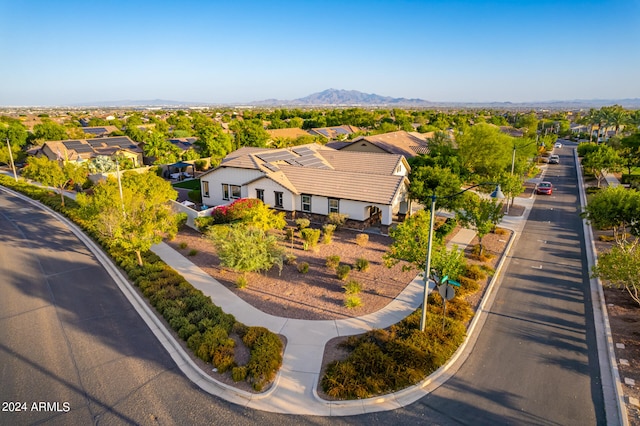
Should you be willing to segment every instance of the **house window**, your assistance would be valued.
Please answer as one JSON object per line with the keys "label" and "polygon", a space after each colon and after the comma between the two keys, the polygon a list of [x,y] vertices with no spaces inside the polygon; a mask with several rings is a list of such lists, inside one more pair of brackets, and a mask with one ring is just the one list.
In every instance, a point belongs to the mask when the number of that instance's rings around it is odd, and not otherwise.
{"label": "house window", "polygon": [[237,199],[241,198],[241,187],[237,185],[222,184],[223,198],[225,200],[233,199]]}
{"label": "house window", "polygon": [[256,189],[256,198],[264,202],[264,190],[262,189]]}
{"label": "house window", "polygon": [[302,206],[302,211],[307,212],[311,212],[311,195],[303,195],[301,196]]}
{"label": "house window", "polygon": [[202,181],[202,196],[207,197],[209,197],[209,182],[207,181]]}
{"label": "house window", "polygon": [[329,213],[339,213],[339,200],[337,199],[331,198],[328,200],[329,206]]}
{"label": "house window", "polygon": [[241,187],[237,185],[230,185],[231,189],[231,198],[236,199],[242,198],[241,197]]}
{"label": "house window", "polygon": [[275,207],[280,208],[284,207],[283,206],[283,194],[284,193],[275,191],[274,193],[275,201]]}

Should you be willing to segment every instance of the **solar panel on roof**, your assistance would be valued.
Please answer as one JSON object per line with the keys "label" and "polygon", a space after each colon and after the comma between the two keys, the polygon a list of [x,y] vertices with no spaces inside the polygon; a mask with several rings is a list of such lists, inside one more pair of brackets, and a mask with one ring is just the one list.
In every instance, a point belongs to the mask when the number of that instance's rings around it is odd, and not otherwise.
{"label": "solar panel on roof", "polygon": [[265,167],[274,172],[279,170],[279,168],[278,167],[274,165],[269,163],[265,163]]}
{"label": "solar panel on roof", "polygon": [[92,147],[99,147],[103,145],[103,141],[102,141],[98,139],[89,139],[88,142]]}

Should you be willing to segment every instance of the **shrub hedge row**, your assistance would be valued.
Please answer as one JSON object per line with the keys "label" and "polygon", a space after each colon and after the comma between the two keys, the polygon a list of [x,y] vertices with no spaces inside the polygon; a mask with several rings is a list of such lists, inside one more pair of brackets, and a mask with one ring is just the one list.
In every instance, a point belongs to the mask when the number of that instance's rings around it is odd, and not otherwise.
{"label": "shrub hedge row", "polygon": [[[211,298],[195,288],[153,253],[149,252],[143,254],[144,265],[139,267],[134,254],[108,247],[88,225],[79,218],[75,201],[70,199],[65,199],[65,207],[62,207],[60,197],[49,190],[19,181],[0,175],[0,184],[22,193],[65,215],[83,228],[86,233],[96,240],[120,267],[127,273],[128,277],[169,325],[196,355],[204,361],[213,364],[221,374],[231,369],[234,380],[241,377],[250,383],[256,391],[260,391],[273,380],[282,363],[283,344],[277,335],[262,327],[248,327],[237,321],[234,316],[226,313],[212,302]],[[234,353],[235,341],[232,334],[238,335],[250,350],[250,359],[246,365],[239,366],[235,361]]]}

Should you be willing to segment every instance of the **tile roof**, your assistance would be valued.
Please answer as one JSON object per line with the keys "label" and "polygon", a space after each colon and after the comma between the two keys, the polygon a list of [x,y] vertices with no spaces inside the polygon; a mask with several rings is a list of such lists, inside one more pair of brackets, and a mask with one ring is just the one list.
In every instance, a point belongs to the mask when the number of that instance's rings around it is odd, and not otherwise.
{"label": "tile roof", "polygon": [[356,143],[360,141],[364,140],[380,148],[389,153],[403,155],[406,157],[413,157],[420,153],[428,152],[427,138],[418,136],[420,134],[415,132],[397,131],[393,132],[368,136],[364,136],[354,139],[352,143]]}
{"label": "tile roof", "polygon": [[382,204],[390,204],[403,182],[408,182],[406,176],[394,174],[398,165],[405,160],[400,155],[361,152],[339,151],[317,144],[308,144],[286,149],[242,148],[230,154],[224,159],[219,167],[226,167],[261,170],[265,175],[252,181],[264,178],[271,179],[294,193],[301,193]]}

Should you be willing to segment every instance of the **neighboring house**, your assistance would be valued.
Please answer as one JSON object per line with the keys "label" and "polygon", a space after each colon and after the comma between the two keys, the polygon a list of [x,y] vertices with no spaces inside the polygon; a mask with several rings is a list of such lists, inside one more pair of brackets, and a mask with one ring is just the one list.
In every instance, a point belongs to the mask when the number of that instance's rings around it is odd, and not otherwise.
{"label": "neighboring house", "polygon": [[135,166],[142,165],[142,150],[136,143],[126,136],[119,136],[117,137],[110,137],[76,140],[52,141],[48,141],[44,143],[39,151],[40,154],[45,156],[52,160],[77,161],[85,161],[100,155],[111,157],[117,154],[124,156],[132,160]]}
{"label": "neighboring house", "polygon": [[194,143],[199,139],[195,137],[188,137],[186,138],[174,138],[168,139],[169,142],[183,151],[183,152],[192,149],[194,149]]}
{"label": "neighboring house", "polygon": [[270,135],[272,139],[281,138],[297,139],[298,137],[305,136],[309,136],[310,133],[300,128],[285,128],[281,129],[269,129],[265,131]]}
{"label": "neighboring house", "polygon": [[112,133],[119,130],[116,126],[98,126],[94,127],[82,127],[82,132],[93,135],[95,137],[103,137],[107,136]]}
{"label": "neighboring house", "polygon": [[384,231],[397,218],[401,219],[411,211],[408,190],[409,165],[403,156],[377,153],[338,151],[318,144],[309,144],[285,149],[272,149],[245,147],[229,154],[218,167],[200,176],[203,204],[211,206],[226,205],[240,198],[257,198],[274,208],[287,212],[290,218],[306,217],[315,222],[323,222],[328,214],[334,212],[348,215],[349,226],[363,229],[369,226],[380,226]]}
{"label": "neighboring house", "polygon": [[402,155],[406,158],[410,158],[420,154],[428,153],[428,136],[431,134],[421,134],[416,132],[396,131],[382,134],[358,137],[351,142],[330,142],[326,145],[341,151],[351,151],[396,154]]}
{"label": "neighboring house", "polygon": [[339,126],[320,128],[313,128],[307,132],[313,136],[322,136],[328,140],[343,139],[347,137],[351,134],[359,131],[360,129],[354,126],[348,125],[343,125]]}

